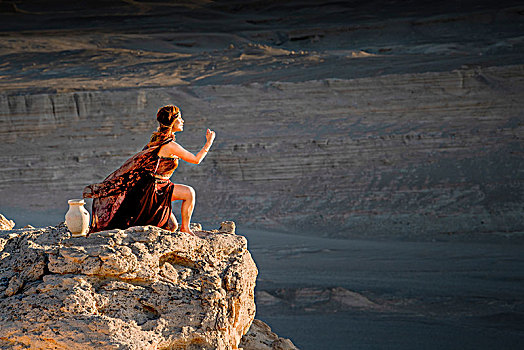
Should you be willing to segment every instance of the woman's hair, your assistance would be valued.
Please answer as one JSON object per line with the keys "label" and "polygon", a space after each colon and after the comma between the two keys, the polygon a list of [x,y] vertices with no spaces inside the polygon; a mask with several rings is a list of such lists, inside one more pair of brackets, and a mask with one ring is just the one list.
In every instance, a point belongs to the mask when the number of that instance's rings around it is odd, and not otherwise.
{"label": "woman's hair", "polygon": [[159,109],[157,113],[157,121],[159,122],[159,126],[156,132],[153,133],[149,144],[153,144],[160,143],[172,137],[171,132],[173,124],[176,118],[180,117],[180,111],[178,107],[173,105],[167,105]]}
{"label": "woman's hair", "polygon": [[180,116],[180,112],[178,107],[173,105],[169,105],[162,107],[158,110],[157,115],[157,120],[160,124],[158,130],[159,131],[166,129],[165,130],[169,129],[169,132],[176,118]]}

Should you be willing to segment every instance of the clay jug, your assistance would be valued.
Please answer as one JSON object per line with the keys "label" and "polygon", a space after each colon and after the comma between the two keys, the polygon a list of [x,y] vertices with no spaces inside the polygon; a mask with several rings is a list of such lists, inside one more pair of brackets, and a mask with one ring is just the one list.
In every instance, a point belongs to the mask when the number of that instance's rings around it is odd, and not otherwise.
{"label": "clay jug", "polygon": [[65,216],[66,224],[71,233],[73,237],[85,236],[89,229],[89,215],[88,211],[84,207],[85,201],[82,199],[72,199],[68,201],[69,209]]}

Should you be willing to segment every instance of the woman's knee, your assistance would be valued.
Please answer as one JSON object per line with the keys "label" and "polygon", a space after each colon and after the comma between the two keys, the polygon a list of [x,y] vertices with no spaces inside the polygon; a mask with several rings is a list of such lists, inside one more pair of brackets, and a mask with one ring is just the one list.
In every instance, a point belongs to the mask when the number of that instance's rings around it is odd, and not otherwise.
{"label": "woman's knee", "polygon": [[195,201],[196,199],[196,194],[195,190],[191,186],[187,186],[188,190],[188,199],[192,201]]}
{"label": "woman's knee", "polygon": [[190,186],[184,185],[176,185],[175,190],[173,193],[172,200],[178,200],[191,201],[191,202],[195,201],[196,197],[196,193],[194,189]]}

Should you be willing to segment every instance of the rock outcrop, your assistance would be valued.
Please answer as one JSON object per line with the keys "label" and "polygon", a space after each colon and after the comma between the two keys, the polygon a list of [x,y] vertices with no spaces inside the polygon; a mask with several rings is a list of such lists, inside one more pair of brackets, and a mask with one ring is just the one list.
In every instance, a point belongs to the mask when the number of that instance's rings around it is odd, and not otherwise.
{"label": "rock outcrop", "polygon": [[149,226],[99,232],[87,237],[73,238],[62,223],[55,227],[0,231],[0,348],[11,349],[236,349],[242,337],[248,330],[255,316],[254,292],[257,269],[247,248],[247,241],[243,236],[215,231],[199,232],[199,237],[188,236]]}
{"label": "rock outcrop", "polygon": [[282,338],[275,334],[267,324],[259,320],[255,319],[253,322],[249,331],[242,339],[240,346],[245,350],[295,350],[297,349],[289,339]]}
{"label": "rock outcrop", "polygon": [[6,217],[1,214],[0,215],[0,230],[8,230],[12,229],[15,225],[14,221],[12,220],[7,219]]}

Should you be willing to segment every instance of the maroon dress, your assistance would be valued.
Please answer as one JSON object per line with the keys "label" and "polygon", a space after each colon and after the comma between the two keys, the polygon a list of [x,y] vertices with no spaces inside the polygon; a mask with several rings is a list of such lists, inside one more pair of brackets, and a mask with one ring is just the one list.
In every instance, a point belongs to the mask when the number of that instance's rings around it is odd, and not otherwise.
{"label": "maroon dress", "polygon": [[178,165],[178,158],[169,158],[157,156],[161,146],[174,140],[170,138],[161,142],[150,143],[140,152],[125,162],[121,167],[111,174],[101,183],[87,186],[84,190],[84,198],[93,198],[90,233],[117,228],[124,229],[133,226],[152,225],[167,229],[171,226],[170,219],[172,211],[171,202],[174,185],[169,179]]}

